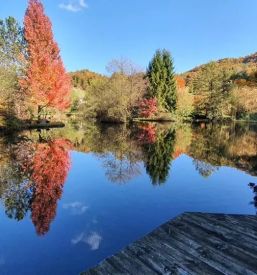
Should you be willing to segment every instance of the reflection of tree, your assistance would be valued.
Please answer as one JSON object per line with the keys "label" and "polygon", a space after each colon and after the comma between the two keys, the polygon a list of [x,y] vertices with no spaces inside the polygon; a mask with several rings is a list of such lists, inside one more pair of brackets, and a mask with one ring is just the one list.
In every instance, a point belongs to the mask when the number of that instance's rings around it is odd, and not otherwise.
{"label": "reflection of tree", "polygon": [[[131,129],[127,129],[124,125],[114,125],[102,128],[101,134],[98,135],[98,139],[96,140],[94,145],[91,145],[92,148],[95,148],[95,152],[98,158],[101,159],[104,168],[106,172],[106,176],[109,181],[115,183],[123,184],[128,182],[133,178],[141,174],[140,168],[140,161],[142,161],[142,153],[138,150],[137,143],[131,139]],[[96,146],[96,144],[102,144],[98,149]]]}
{"label": "reflection of tree", "polygon": [[13,136],[9,136],[9,135],[1,140],[0,147],[0,197],[3,203],[5,210],[6,215],[10,218],[15,219],[19,221],[23,219],[30,207],[30,203],[32,194],[30,189],[26,188],[26,184],[27,178],[23,170],[23,166],[24,160],[26,156],[30,142],[30,140],[21,135]]}
{"label": "reflection of tree", "polygon": [[256,126],[252,125],[245,128],[245,124],[230,124],[226,125],[214,124],[207,124],[205,128],[198,127],[194,126],[192,129],[193,132],[191,146],[187,149],[186,153],[195,159],[202,162],[207,163],[211,166],[215,167],[226,166],[233,167],[247,172],[253,175],[257,175],[257,131]]}
{"label": "reflection of tree", "polygon": [[25,217],[27,212],[30,208],[30,204],[32,197],[32,193],[29,189],[25,188],[21,188],[18,186],[16,190],[12,190],[13,192],[10,196],[6,197],[5,202],[5,206],[6,210],[5,212],[8,217],[15,220],[20,221]]}
{"label": "reflection of tree", "polygon": [[160,130],[160,131],[157,135],[155,143],[146,143],[143,147],[144,152],[145,156],[145,163],[146,171],[149,175],[154,185],[166,183],[165,182],[167,179],[169,172],[172,159],[174,152],[174,148],[175,130],[167,128],[169,129]]}
{"label": "reflection of tree", "polygon": [[193,160],[193,164],[194,164],[196,169],[199,173],[199,174],[205,178],[207,178],[211,176],[217,169],[217,168],[206,162],[199,161],[197,160]]}
{"label": "reflection of tree", "polygon": [[121,159],[118,159],[114,154],[110,153],[106,155],[103,162],[103,166],[106,170],[106,176],[107,178],[110,182],[123,184],[128,182],[129,181],[133,178],[137,176],[141,173],[139,164],[136,160],[135,162],[128,158],[127,152],[126,151],[126,155],[121,157]]}
{"label": "reflection of tree", "polygon": [[254,183],[249,183],[250,188],[253,190],[254,196],[253,201],[250,203],[255,207],[256,213],[257,215],[257,185]]}
{"label": "reflection of tree", "polygon": [[34,195],[31,204],[31,217],[36,229],[37,235],[43,235],[49,231],[50,224],[56,216],[57,200],[61,198],[63,185],[64,185],[70,166],[70,156],[68,150],[71,146],[69,141],[61,139],[56,139],[48,142],[38,143],[34,145],[32,157],[28,159],[26,170],[30,175],[30,180],[29,185],[33,187]]}
{"label": "reflection of tree", "polygon": [[20,221],[25,217],[27,211],[31,210],[31,217],[36,229],[38,235],[43,235],[49,230],[50,224],[53,220],[56,214],[57,200],[61,198],[62,193],[62,189],[70,167],[70,158],[68,149],[72,148],[70,142],[64,139],[54,137],[53,132],[49,131],[40,132],[38,140],[38,132],[34,131],[17,134],[15,137],[7,137],[1,140],[0,145],[0,198],[5,208],[6,215],[10,218]]}
{"label": "reflection of tree", "polygon": [[147,123],[143,125],[140,128],[142,131],[140,135],[138,140],[141,142],[146,143],[152,143],[156,142],[156,131],[153,123]]}

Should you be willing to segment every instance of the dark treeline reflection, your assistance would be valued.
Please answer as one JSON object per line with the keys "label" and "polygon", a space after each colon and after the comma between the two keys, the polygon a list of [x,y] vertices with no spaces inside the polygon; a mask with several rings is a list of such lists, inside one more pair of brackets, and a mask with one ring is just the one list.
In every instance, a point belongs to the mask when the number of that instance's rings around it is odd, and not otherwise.
{"label": "dark treeline reflection", "polygon": [[[172,162],[182,154],[192,157],[197,172],[204,178],[208,178],[222,166],[227,166],[242,170],[253,176],[257,176],[257,124],[230,124],[226,125],[214,124],[168,124],[146,123],[139,124],[129,127],[125,125],[100,125],[77,122],[68,124],[64,129],[57,129],[16,133],[12,135],[0,137],[0,199],[6,214],[9,218],[20,221],[29,213],[38,235],[44,235],[49,231],[51,223],[56,215],[57,203],[61,198],[65,182],[71,165],[70,150],[87,153],[92,153],[101,163],[108,181],[118,184],[125,184],[146,171],[153,185],[164,185],[170,175],[172,180]],[[253,191],[253,204],[257,209],[257,194],[256,183],[241,183],[248,184]]]}

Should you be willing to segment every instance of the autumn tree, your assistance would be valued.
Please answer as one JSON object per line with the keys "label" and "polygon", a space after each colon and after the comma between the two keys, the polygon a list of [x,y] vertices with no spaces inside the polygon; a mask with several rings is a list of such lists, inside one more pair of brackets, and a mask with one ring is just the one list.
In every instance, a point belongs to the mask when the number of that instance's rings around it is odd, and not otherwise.
{"label": "autumn tree", "polygon": [[177,86],[174,71],[174,67],[172,58],[170,53],[166,50],[157,50],[152,60],[151,60],[147,69],[147,76],[149,80],[149,97],[153,98],[157,97],[158,107],[161,111],[171,112],[171,113],[175,111],[177,98],[176,94]]}
{"label": "autumn tree", "polygon": [[[94,106],[97,118],[101,121],[124,122],[131,118],[136,111],[139,102],[145,93],[146,89],[146,81],[144,78],[144,73],[139,73],[140,69],[129,60],[125,59],[118,60],[114,59],[107,64],[107,70],[111,75],[108,77],[103,77],[93,80],[87,91],[87,95],[90,99],[91,106]],[[87,102],[87,109],[91,108]]]}
{"label": "autumn tree", "polygon": [[124,57],[119,58],[121,59],[114,59],[109,62],[106,67],[107,71],[113,76],[120,78],[120,82],[117,88],[121,91],[122,95],[126,102],[126,108],[128,112],[128,116],[132,115],[139,100],[142,99],[145,94],[147,86],[147,81],[145,78],[145,74],[140,66],[134,63],[130,60]]}
{"label": "autumn tree", "polygon": [[241,116],[242,117],[246,118],[257,113],[257,87],[239,84],[237,81],[237,85],[233,85],[232,93],[231,91],[233,108],[234,113],[237,118]]}
{"label": "autumn tree", "polygon": [[194,110],[194,106],[193,105],[194,101],[194,97],[191,92],[190,94],[187,87],[186,89],[178,89],[177,94],[177,100],[176,111],[176,115],[180,118],[184,119],[188,119],[192,114]]}
{"label": "autumn tree", "polygon": [[210,62],[203,67],[194,80],[193,84],[192,91],[195,96],[195,110],[197,114],[201,114],[206,116],[207,118],[212,119],[220,118],[224,116],[229,103],[230,91],[231,85],[229,71],[224,69],[220,68],[217,62]]}
{"label": "autumn tree", "polygon": [[176,82],[177,84],[177,88],[180,89],[184,89],[186,85],[186,81],[179,75],[175,75]]}
{"label": "autumn tree", "polygon": [[24,27],[25,29],[24,36],[28,46],[28,61],[29,65],[26,77],[21,79],[20,82],[25,92],[26,92],[31,96],[31,100],[34,105],[38,106],[38,117],[39,119],[43,109],[49,107],[53,107],[63,111],[70,106],[70,96],[71,84],[69,76],[67,75],[60,55],[60,51],[58,45],[54,40],[51,22],[44,12],[44,8],[40,0],[29,0],[29,4],[24,19]]}

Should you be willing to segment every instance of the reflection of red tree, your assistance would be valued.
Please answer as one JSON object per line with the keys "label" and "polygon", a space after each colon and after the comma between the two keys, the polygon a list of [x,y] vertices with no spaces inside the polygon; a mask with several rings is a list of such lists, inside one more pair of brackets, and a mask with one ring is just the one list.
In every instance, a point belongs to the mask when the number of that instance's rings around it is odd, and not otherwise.
{"label": "reflection of red tree", "polygon": [[154,143],[156,142],[156,138],[155,133],[156,135],[156,130],[154,128],[154,124],[152,123],[147,123],[147,124],[140,127],[142,131],[139,137],[139,141],[143,142],[144,143]]}
{"label": "reflection of red tree", "polygon": [[31,204],[31,217],[36,229],[37,235],[44,235],[50,230],[50,224],[56,216],[57,200],[61,198],[63,188],[70,166],[70,155],[68,149],[70,149],[71,145],[69,141],[61,139],[55,139],[57,140],[36,144],[33,156],[28,163],[28,167],[31,172],[31,185],[35,185],[35,190],[33,200]]}

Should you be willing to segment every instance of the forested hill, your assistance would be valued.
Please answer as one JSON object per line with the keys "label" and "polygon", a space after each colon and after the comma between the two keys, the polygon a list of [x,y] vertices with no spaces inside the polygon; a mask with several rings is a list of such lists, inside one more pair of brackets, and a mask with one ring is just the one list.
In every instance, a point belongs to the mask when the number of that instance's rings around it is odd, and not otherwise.
{"label": "forested hill", "polygon": [[[221,68],[234,69],[238,71],[239,72],[243,70],[252,71],[256,69],[257,63],[257,52],[252,54],[251,54],[244,57],[234,58],[227,58],[219,59],[217,62]],[[74,72],[70,72],[69,74],[71,78],[73,86],[77,88],[80,88],[86,90],[86,86],[90,85],[90,82],[94,79],[101,77],[103,75],[84,69],[86,70],[81,70]],[[206,65],[207,64],[203,64],[201,65],[196,67],[182,74],[182,75],[186,76],[191,74],[192,73],[197,72],[203,69]]]}
{"label": "forested hill", "polygon": [[89,71],[90,70],[84,69],[86,70],[75,71],[77,72],[72,72],[68,73],[71,78],[72,83],[73,87],[78,88],[83,90],[87,90],[87,89],[91,84],[93,80],[101,77],[101,75],[97,73]]}
{"label": "forested hill", "polygon": [[[220,59],[217,61],[216,61],[221,68],[232,69],[236,69],[239,71],[248,69],[251,70],[256,69],[257,61],[257,52],[252,54],[251,54],[244,57],[234,58],[226,58]],[[206,65],[207,64],[203,64],[201,65],[196,67],[182,74],[184,75],[188,75],[191,73],[197,72],[203,69]]]}

